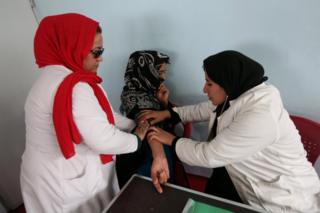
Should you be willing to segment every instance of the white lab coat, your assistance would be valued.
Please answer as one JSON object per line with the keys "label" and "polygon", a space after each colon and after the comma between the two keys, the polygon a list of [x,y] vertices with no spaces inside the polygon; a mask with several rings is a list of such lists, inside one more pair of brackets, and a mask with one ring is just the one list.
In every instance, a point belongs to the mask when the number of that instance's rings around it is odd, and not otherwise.
{"label": "white lab coat", "polygon": [[[109,123],[104,112],[98,102],[90,86],[85,83],[80,82],[74,87],[72,96],[73,104],[72,109],[75,121],[82,138],[81,144],[75,146],[76,155],[67,160],[63,156],[58,145],[52,119],[52,110],[54,98],[57,89],[61,82],[71,71],[63,66],[57,65],[52,66],[47,66],[41,70],[41,75],[32,88],[27,98],[25,106],[26,138],[26,147],[22,157],[21,175],[20,179],[23,198],[27,212],[33,213],[56,212],[101,212],[119,190],[115,170],[115,165],[114,161],[103,165],[100,160],[99,154],[119,154],[136,151],[138,144],[136,136],[124,132]],[[124,130],[130,130],[135,126],[134,122],[119,115],[114,112],[116,126]]]}
{"label": "white lab coat", "polygon": [[[320,183],[319,178],[311,163],[307,161],[306,154],[297,131],[287,112],[284,108],[278,91],[274,86],[263,83],[246,92],[236,99],[231,101],[229,109],[222,114],[218,119],[217,136],[211,142],[200,142],[185,138],[179,139],[176,145],[176,151],[179,158],[188,164],[212,168],[225,166],[242,200],[252,206],[274,212],[320,212]],[[214,107],[209,101],[198,105],[175,108],[174,109],[180,116],[183,122],[209,120],[209,130],[211,129],[215,116]]]}

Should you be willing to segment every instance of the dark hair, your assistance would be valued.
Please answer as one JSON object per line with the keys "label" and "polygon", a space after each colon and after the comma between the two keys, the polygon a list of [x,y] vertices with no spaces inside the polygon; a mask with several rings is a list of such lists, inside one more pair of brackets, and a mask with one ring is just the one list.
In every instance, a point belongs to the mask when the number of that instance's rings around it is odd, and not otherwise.
{"label": "dark hair", "polygon": [[97,34],[101,34],[102,33],[102,29],[98,24],[96,31]]}

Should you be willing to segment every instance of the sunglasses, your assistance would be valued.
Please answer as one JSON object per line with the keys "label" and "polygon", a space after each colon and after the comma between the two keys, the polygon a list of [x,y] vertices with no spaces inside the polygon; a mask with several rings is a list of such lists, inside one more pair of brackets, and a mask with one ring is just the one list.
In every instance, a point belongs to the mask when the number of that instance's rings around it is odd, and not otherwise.
{"label": "sunglasses", "polygon": [[104,50],[104,49],[105,48],[102,47],[98,48],[90,50],[90,51],[94,57],[94,58],[98,58],[99,57],[103,54]]}

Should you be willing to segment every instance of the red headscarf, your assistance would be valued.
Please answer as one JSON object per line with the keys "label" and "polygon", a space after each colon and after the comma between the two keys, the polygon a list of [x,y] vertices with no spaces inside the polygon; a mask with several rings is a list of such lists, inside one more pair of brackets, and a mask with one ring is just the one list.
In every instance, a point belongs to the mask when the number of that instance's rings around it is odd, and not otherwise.
{"label": "red headscarf", "polygon": [[[59,145],[64,157],[67,159],[75,155],[74,145],[73,142],[77,144],[81,143],[81,137],[78,129],[74,121],[72,113],[72,88],[79,82],[85,82],[90,85],[102,108],[105,112],[109,123],[114,124],[114,119],[110,105],[104,93],[98,84],[102,82],[101,78],[95,74],[90,72],[86,72],[83,68],[83,60],[89,53],[92,48],[98,25],[98,22],[80,14],[70,13],[61,15],[47,16],[42,20],[37,30],[34,41],[34,49],[36,62],[40,68],[49,65],[63,65],[74,72],[68,75],[59,86],[55,96],[53,108],[53,121]],[[112,155],[101,155],[102,164],[112,161]]]}

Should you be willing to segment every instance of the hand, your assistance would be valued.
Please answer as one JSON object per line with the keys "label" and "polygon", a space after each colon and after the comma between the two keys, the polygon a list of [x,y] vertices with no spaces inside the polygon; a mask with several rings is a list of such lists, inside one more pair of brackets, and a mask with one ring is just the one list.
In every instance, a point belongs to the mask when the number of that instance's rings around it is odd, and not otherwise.
{"label": "hand", "polygon": [[151,176],[153,184],[156,189],[159,193],[162,193],[163,191],[161,184],[165,184],[168,180],[170,176],[169,177],[169,172],[168,163],[166,157],[159,157],[153,159],[151,170]]}
{"label": "hand", "polygon": [[138,118],[138,122],[147,121],[149,121],[150,126],[155,124],[171,117],[170,112],[168,110],[160,111],[147,110],[144,110],[139,114]]}
{"label": "hand", "polygon": [[168,105],[169,93],[170,93],[168,88],[166,87],[164,83],[163,83],[159,86],[156,96],[157,98],[160,102],[161,103],[165,106],[163,107],[167,107]]}
{"label": "hand", "polygon": [[148,136],[148,141],[151,141],[156,140],[163,144],[170,145],[171,147],[172,143],[172,142],[175,137],[174,135],[160,128],[158,128],[153,126],[149,128],[149,132],[147,138]]}
{"label": "hand", "polygon": [[141,123],[140,121],[134,133],[139,137],[141,141],[144,140],[145,137],[149,127],[150,126],[148,122],[142,121]]}

